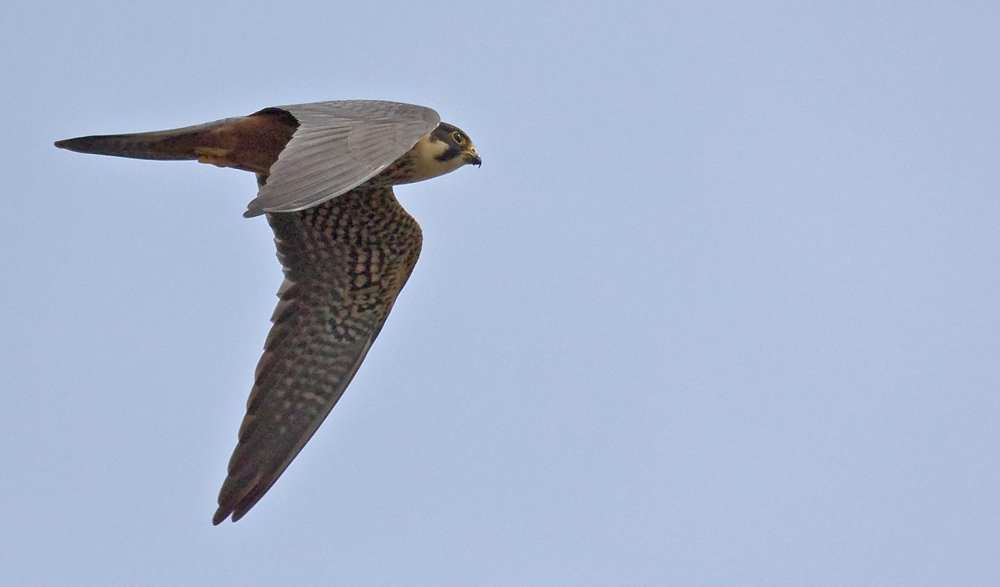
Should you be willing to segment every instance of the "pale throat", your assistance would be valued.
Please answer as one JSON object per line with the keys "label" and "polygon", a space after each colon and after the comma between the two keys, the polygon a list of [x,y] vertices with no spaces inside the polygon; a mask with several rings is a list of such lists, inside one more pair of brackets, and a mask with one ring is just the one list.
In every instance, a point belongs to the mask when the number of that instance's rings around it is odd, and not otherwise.
{"label": "pale throat", "polygon": [[387,175],[386,179],[391,179],[391,184],[398,184],[411,183],[425,180],[452,172],[465,164],[464,157],[458,156],[446,161],[442,161],[437,158],[447,150],[447,145],[439,140],[433,140],[429,134],[421,139],[405,154],[389,166],[381,175]]}

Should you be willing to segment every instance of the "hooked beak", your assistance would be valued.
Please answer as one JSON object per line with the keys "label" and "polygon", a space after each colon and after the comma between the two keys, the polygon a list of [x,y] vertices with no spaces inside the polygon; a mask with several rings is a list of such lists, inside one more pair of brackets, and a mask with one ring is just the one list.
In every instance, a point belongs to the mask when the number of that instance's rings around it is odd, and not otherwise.
{"label": "hooked beak", "polygon": [[476,151],[474,147],[468,150],[463,152],[462,154],[467,164],[472,164],[477,166],[481,166],[482,162],[481,158]]}

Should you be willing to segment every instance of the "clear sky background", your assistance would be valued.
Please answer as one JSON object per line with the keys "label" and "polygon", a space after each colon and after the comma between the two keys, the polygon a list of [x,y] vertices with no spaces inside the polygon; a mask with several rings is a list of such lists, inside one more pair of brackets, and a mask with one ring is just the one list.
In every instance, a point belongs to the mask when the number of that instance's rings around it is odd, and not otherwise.
{"label": "clear sky background", "polygon": [[[1000,584],[1000,8],[996,2],[352,2],[63,2],[14,0],[0,14],[0,150],[5,214],[0,239],[0,585],[452,585],[989,586]],[[364,366],[331,416],[275,486],[241,522],[210,524],[282,277],[265,220],[240,216],[256,190],[253,175],[204,165],[103,158],[56,150],[52,141],[81,135],[157,130],[247,114],[267,106],[347,98],[387,99],[428,105],[473,137],[485,165],[396,191],[424,229],[423,255]]]}

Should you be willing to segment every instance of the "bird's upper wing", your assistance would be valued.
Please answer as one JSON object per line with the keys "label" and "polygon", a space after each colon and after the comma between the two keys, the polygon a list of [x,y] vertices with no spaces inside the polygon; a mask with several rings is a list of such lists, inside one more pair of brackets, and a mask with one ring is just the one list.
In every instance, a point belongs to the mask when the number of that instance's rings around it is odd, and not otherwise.
{"label": "bird's upper wing", "polygon": [[219,498],[219,507],[212,521],[217,524],[231,515],[236,522],[262,497],[307,442],[344,392],[381,328],[397,296],[417,261],[422,241],[419,225],[397,202],[390,187],[365,185],[318,206],[301,212],[268,215],[285,275],[263,355],[258,365],[243,424]]}
{"label": "bird's upper wing", "polygon": [[268,212],[283,212],[303,210],[340,195],[368,180],[392,163],[438,126],[440,118],[434,110],[420,106],[386,101],[348,100],[276,107],[292,114],[299,124],[292,137],[271,167],[266,182],[261,187],[256,198],[250,202],[245,216],[249,217]]}

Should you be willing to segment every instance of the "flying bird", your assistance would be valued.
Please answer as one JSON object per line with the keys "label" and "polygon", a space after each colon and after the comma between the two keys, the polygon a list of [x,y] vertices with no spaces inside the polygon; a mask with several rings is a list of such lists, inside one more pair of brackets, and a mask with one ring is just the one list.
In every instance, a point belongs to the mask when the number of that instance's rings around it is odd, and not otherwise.
{"label": "flying bird", "polygon": [[265,215],[272,229],[284,279],[247,404],[247,409],[219,496],[213,524],[240,519],[262,498],[319,427],[346,389],[381,329],[397,297],[415,266],[422,244],[421,228],[394,197],[393,185],[421,181],[453,171],[466,164],[482,165],[470,138],[457,127],[442,122],[434,109],[386,101],[350,100],[271,107],[252,114],[179,129],[144,133],[82,137],[55,142],[55,146],[77,152],[156,160],[192,160],[256,173],[259,190],[243,216]]}

